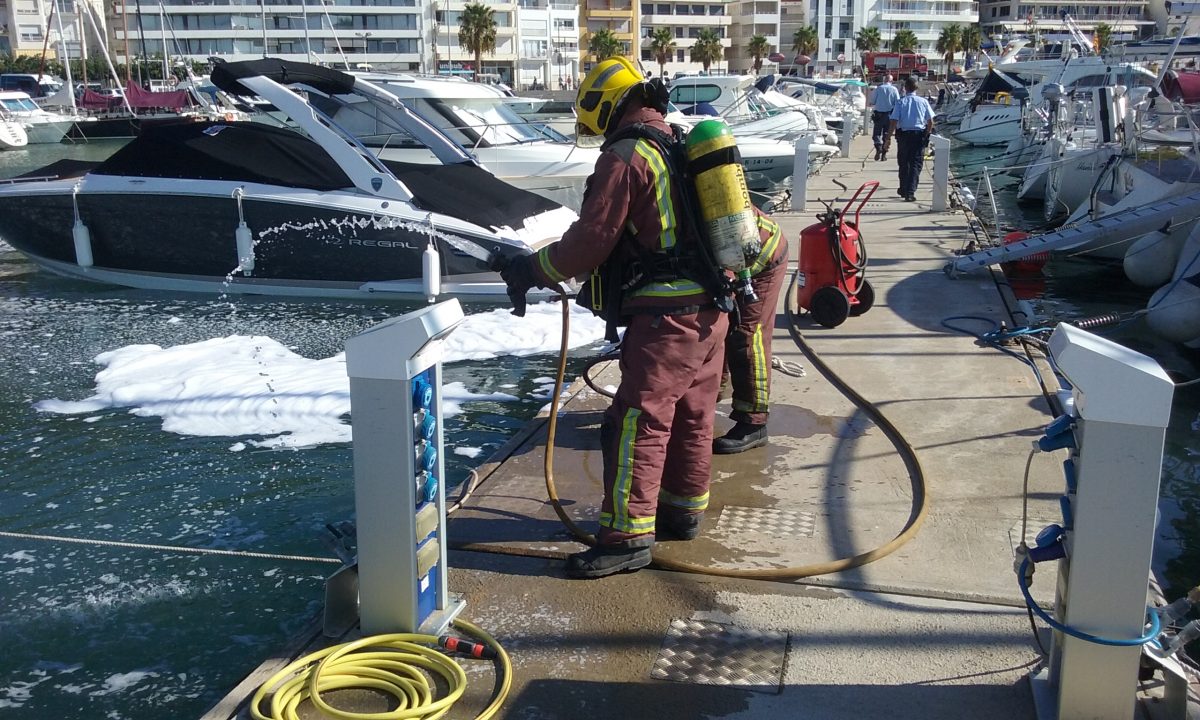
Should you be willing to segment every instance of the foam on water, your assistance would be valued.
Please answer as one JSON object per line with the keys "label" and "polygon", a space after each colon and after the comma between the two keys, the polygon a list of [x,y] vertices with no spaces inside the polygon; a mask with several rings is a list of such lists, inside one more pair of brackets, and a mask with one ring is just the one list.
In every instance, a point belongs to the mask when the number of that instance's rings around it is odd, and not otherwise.
{"label": "foam on water", "polygon": [[[165,348],[154,344],[129,345],[97,355],[94,360],[105,368],[95,376],[95,393],[83,400],[44,399],[34,404],[39,411],[62,414],[91,414],[84,422],[98,420],[101,412],[122,407],[138,417],[161,417],[163,430],[183,435],[214,437],[253,437],[229,446],[233,453],[245,449],[247,444],[262,448],[295,448],[350,441],[350,395],[344,353],[321,359],[305,358],[270,337],[234,335]],[[503,308],[468,316],[445,344],[444,361],[484,360],[506,355],[522,356],[557,351],[560,341],[561,308],[555,302],[531,306],[525,318],[516,318]],[[521,398],[507,393],[475,393],[459,381],[443,386],[443,413],[449,417],[461,413],[464,402],[518,402]],[[604,333],[603,322],[582,310],[573,310],[569,346],[578,347],[598,341]],[[546,399],[548,388],[543,386],[534,398]]]}

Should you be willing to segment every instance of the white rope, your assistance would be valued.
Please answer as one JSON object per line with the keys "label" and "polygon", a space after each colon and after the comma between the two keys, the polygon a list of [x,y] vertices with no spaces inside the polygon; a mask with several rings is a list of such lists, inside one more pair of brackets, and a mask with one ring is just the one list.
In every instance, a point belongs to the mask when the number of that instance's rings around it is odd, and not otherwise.
{"label": "white rope", "polygon": [[340,559],[240,551],[196,548],[105,540],[101,540],[48,535],[0,531],[0,537],[62,542],[88,545],[156,550],[167,552],[215,555],[281,560],[325,563],[332,564],[343,564]]}

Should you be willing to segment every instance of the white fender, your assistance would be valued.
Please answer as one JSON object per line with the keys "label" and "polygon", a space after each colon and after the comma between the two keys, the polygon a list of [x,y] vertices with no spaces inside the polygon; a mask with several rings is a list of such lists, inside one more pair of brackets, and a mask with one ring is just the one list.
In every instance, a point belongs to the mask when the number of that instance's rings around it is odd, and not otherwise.
{"label": "white fender", "polygon": [[72,229],[72,234],[77,263],[81,267],[93,267],[94,261],[89,230],[78,217],[76,219]]}
{"label": "white fender", "polygon": [[251,230],[247,225],[243,219],[239,223],[235,231],[235,241],[238,259],[238,266],[244,275],[249,275],[253,270],[255,265],[254,244]]}
{"label": "white fender", "polygon": [[1181,343],[1189,343],[1200,339],[1200,287],[1196,287],[1200,280],[1200,222],[1192,228],[1180,254],[1170,283],[1154,293],[1147,305],[1146,323],[1156,332],[1168,340]]}
{"label": "white fender", "polygon": [[429,303],[435,302],[441,290],[440,256],[432,241],[427,246],[422,256],[422,271],[423,289]]}
{"label": "white fender", "polygon": [[[1172,283],[1155,292],[1148,304],[1147,323],[1156,333],[1173,342],[1184,343],[1200,340],[1200,288],[1186,281]],[[1200,282],[1200,276],[1193,279]]]}
{"label": "white fender", "polygon": [[1124,255],[1123,262],[1125,273],[1132,282],[1143,287],[1160,287],[1171,280],[1186,238],[1182,231],[1168,232],[1157,230],[1143,236],[1133,243]]}

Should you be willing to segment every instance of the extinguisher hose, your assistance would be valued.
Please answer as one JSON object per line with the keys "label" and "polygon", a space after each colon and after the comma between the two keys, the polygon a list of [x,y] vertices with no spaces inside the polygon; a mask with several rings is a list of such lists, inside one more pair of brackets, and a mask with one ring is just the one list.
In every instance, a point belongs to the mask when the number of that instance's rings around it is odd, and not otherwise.
{"label": "extinguisher hose", "polygon": [[[785,311],[792,339],[813,365],[839,390],[879,426],[897,450],[908,472],[912,489],[912,503],[908,520],[894,538],[883,545],[859,554],[831,561],[779,568],[717,568],[655,555],[654,566],[661,569],[732,578],[771,580],[791,580],[829,574],[861,566],[887,556],[916,536],[927,515],[928,497],[924,472],[914,450],[899,431],[878,408],[860,395],[827,366],[807,343],[798,328],[796,316],[792,309],[790,299],[793,295],[797,279],[794,273],[785,296]],[[575,538],[588,545],[595,545],[596,538],[582,529],[564,510],[555,485],[553,465],[559,406],[565,376],[568,348],[570,305],[565,293],[562,297],[562,341],[549,414],[546,447],[543,464],[547,495],[559,519]],[[503,549],[497,551],[525,555],[538,554],[520,550]]]}

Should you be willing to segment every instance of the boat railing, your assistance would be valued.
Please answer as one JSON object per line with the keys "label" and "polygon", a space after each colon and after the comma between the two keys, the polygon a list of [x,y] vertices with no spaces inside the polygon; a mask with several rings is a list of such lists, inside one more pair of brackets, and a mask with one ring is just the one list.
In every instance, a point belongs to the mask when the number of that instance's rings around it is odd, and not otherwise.
{"label": "boat railing", "polygon": [[61,175],[47,175],[45,176],[26,176],[14,178],[0,178],[0,185],[10,185],[37,182],[49,182],[64,179]]}

